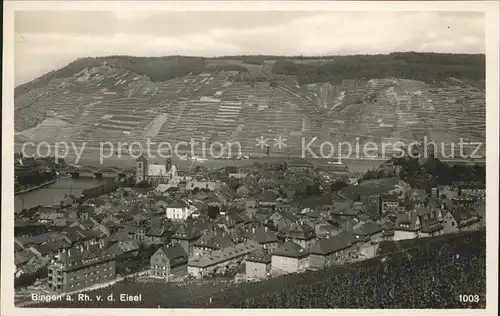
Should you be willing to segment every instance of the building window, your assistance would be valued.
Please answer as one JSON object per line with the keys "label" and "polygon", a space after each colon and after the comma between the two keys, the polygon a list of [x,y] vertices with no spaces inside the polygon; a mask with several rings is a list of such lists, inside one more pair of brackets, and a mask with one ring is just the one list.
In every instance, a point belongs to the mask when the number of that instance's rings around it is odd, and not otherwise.
{"label": "building window", "polygon": [[454,227],[455,226],[455,222],[453,220],[452,222],[452,226]]}

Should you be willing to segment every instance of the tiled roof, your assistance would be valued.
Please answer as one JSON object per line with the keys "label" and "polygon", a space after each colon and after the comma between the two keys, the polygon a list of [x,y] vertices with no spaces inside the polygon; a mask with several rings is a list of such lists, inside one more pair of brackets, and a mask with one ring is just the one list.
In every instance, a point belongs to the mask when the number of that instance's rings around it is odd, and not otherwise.
{"label": "tiled roof", "polygon": [[271,191],[266,191],[259,198],[261,202],[276,202],[277,197],[276,194]]}
{"label": "tiled roof", "polygon": [[276,234],[274,232],[267,230],[267,232],[265,227],[255,227],[257,228],[248,229],[243,233],[243,237],[253,240],[260,244],[270,243],[279,241],[278,240]]}
{"label": "tiled roof", "polygon": [[319,241],[310,248],[309,253],[313,254],[324,255],[328,255],[336,252],[342,250],[351,246],[354,239],[352,234],[344,232],[330,238]]}
{"label": "tiled roof", "polygon": [[41,254],[41,256],[45,256],[46,255],[57,251],[58,249],[53,246],[54,245],[48,244],[43,244],[41,245],[34,245],[30,247],[32,249]]}
{"label": "tiled roof", "polygon": [[410,215],[406,213],[401,214],[397,214],[397,218],[393,229],[397,230],[414,231],[417,230],[416,223],[418,219],[417,214],[412,212],[411,215]]}
{"label": "tiled roof", "polygon": [[382,231],[382,229],[379,225],[372,221],[368,221],[353,231],[354,235],[370,236],[377,233]]}
{"label": "tiled roof", "polygon": [[121,241],[111,246],[108,251],[113,254],[117,256],[121,254],[137,250],[139,249],[139,245],[136,241],[132,240],[129,240],[125,241]]}
{"label": "tiled roof", "polygon": [[307,251],[305,250],[299,245],[291,241],[282,244],[274,251],[273,255],[287,257],[295,258],[299,258],[304,257],[308,255]]}
{"label": "tiled roof", "polygon": [[202,236],[195,242],[192,244],[195,246],[207,247],[216,249],[220,249],[234,245],[234,244],[229,236],[220,234],[210,233]]}
{"label": "tiled roof", "polygon": [[94,245],[87,248],[79,249],[81,248],[77,246],[67,250],[66,255],[62,255],[58,262],[59,263],[63,264],[64,269],[74,269],[79,268],[84,266],[114,259],[114,255],[101,248],[97,245]]}
{"label": "tiled roof", "polygon": [[248,242],[246,243],[242,243],[229,247],[224,248],[220,250],[212,252],[209,256],[198,257],[194,257],[189,260],[189,266],[197,267],[201,267],[203,268],[218,264],[240,257],[250,254],[262,248],[260,245],[254,242]]}
{"label": "tiled roof", "polygon": [[182,239],[194,239],[199,237],[200,235],[199,230],[195,227],[192,225],[188,225],[184,224],[179,227],[175,233],[174,232],[173,238]]}
{"label": "tiled roof", "polygon": [[18,265],[23,264],[27,262],[33,257],[35,256],[32,252],[26,249],[27,250],[18,251],[14,253],[15,264]]}
{"label": "tiled roof", "polygon": [[150,236],[159,237],[163,236],[165,232],[164,228],[149,228],[146,233],[146,235]]}
{"label": "tiled roof", "polygon": [[162,247],[157,251],[162,251],[169,260],[171,265],[177,265],[184,264],[188,262],[188,256],[181,244],[177,243],[169,247]]}
{"label": "tiled roof", "polygon": [[298,221],[297,221],[293,223],[288,228],[283,230],[282,233],[284,233],[287,237],[307,240],[311,239],[315,237],[316,237],[314,228],[304,222]]}
{"label": "tiled roof", "polygon": [[443,224],[442,226],[437,220],[433,219],[431,220],[423,221],[422,226],[422,232],[427,233],[431,233],[439,230],[443,228]]}
{"label": "tiled roof", "polygon": [[247,258],[246,261],[255,262],[257,262],[269,264],[271,263],[271,255],[262,249],[258,249],[260,250],[255,251],[252,255]]}
{"label": "tiled roof", "polygon": [[168,205],[169,208],[184,208],[188,206],[183,202],[178,200],[177,200],[173,202]]}

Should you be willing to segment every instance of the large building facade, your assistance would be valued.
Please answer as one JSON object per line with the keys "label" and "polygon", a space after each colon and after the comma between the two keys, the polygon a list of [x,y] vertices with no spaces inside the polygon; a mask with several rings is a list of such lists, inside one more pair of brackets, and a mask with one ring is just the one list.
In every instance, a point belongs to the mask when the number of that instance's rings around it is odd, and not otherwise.
{"label": "large building facade", "polygon": [[165,164],[150,164],[145,156],[141,155],[136,161],[136,183],[139,183],[145,181],[152,185],[165,184],[171,182],[172,179],[178,177],[177,169],[176,165],[172,165],[172,159],[170,154],[166,159]]}
{"label": "large building facade", "polygon": [[57,292],[70,292],[89,287],[93,285],[113,281],[116,277],[116,264],[114,255],[105,251],[101,246],[97,245],[86,247],[82,246],[59,250],[58,258],[48,269],[48,284],[50,288]]}

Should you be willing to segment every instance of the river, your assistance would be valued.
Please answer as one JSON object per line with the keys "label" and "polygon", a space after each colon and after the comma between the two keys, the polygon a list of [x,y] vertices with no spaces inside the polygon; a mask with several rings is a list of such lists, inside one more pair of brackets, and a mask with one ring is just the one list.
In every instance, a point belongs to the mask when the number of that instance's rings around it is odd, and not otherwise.
{"label": "river", "polygon": [[34,207],[38,205],[50,205],[62,199],[67,195],[72,194],[76,196],[80,196],[83,190],[89,188],[105,183],[108,180],[98,180],[90,178],[83,178],[77,179],[67,178],[59,180],[55,183],[37,190],[15,196],[14,208],[16,213],[25,208]]}

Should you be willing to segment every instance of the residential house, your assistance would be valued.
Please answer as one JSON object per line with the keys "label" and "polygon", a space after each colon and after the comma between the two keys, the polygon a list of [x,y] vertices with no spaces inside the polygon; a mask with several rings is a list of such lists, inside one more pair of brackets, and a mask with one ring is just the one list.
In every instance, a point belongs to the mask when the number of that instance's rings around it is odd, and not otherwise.
{"label": "residential house", "polygon": [[352,244],[354,241],[354,236],[350,233],[340,233],[339,235],[333,236],[319,241],[312,246],[309,250],[310,258],[310,268],[322,268],[329,265],[337,263],[342,263],[345,259],[349,257],[352,248]]}
{"label": "residential house", "polygon": [[116,276],[115,268],[116,266],[115,257],[102,248],[99,244],[86,247],[82,245],[79,246],[61,250],[58,255],[58,260],[48,267],[48,284],[50,288],[57,292],[66,292],[78,290],[114,280]]}
{"label": "residential house", "polygon": [[150,227],[146,230],[145,235],[145,242],[148,244],[164,244],[167,242],[168,232],[164,227]]}
{"label": "residential house", "polygon": [[247,198],[246,200],[245,198],[245,208],[257,208],[258,206],[258,201],[255,199],[251,198]]}
{"label": "residential house", "polygon": [[155,193],[159,194],[163,194],[175,188],[178,188],[178,186],[172,183],[169,183],[165,184],[159,184],[155,189]]}
{"label": "residential house", "polygon": [[64,213],[58,210],[52,209],[46,209],[44,210],[39,212],[38,219],[41,221],[47,222],[51,222],[57,219],[63,218],[64,217]]}
{"label": "residential house", "polygon": [[187,204],[181,201],[177,200],[169,204],[166,210],[166,217],[170,219],[175,221],[179,221],[186,220],[186,218],[193,212],[189,209]]}
{"label": "residential house", "polygon": [[49,241],[49,243],[38,245],[33,245],[28,248],[28,250],[32,252],[35,255],[40,258],[50,258],[56,255],[57,254],[59,249],[55,245],[53,246]]}
{"label": "residential house", "polygon": [[285,241],[291,241],[301,246],[302,248],[307,249],[311,246],[316,242],[316,234],[314,229],[310,226],[302,221],[297,221],[285,229],[284,229],[279,232],[284,236]]}
{"label": "residential house", "polygon": [[357,227],[353,229],[353,234],[355,242],[359,244],[372,243],[377,243],[381,241],[382,234],[383,228],[376,223],[372,221],[368,221],[364,223],[360,223]]}
{"label": "residential house", "polygon": [[428,195],[425,189],[411,189],[413,190],[409,191],[410,195],[409,197],[411,201],[417,202],[422,201],[424,201],[427,197],[428,199]]}
{"label": "residential house", "polygon": [[360,210],[359,206],[356,208],[354,208],[354,203],[351,201],[335,201],[331,207],[330,206],[331,211],[330,212],[331,218],[335,221],[341,221],[358,216],[360,214]]}
{"label": "residential house", "polygon": [[37,256],[33,252],[27,249],[23,249],[25,250],[17,251],[14,254],[14,258],[16,269],[17,270],[24,266],[25,264],[29,262],[29,260],[35,256]]}
{"label": "residential house", "polygon": [[278,232],[279,231],[281,236],[282,235],[286,232],[286,230],[289,228],[295,223],[299,221],[300,221],[300,219],[297,215],[289,213],[284,213],[280,219],[277,222],[275,226]]}
{"label": "residential house", "polygon": [[94,230],[95,229],[83,229],[80,227],[76,226],[74,227],[70,227],[63,231],[62,233],[72,245],[81,244],[86,247],[87,246],[92,246],[98,244],[104,247],[104,242],[106,237],[105,233],[98,229]]}
{"label": "residential house", "polygon": [[479,229],[480,225],[480,219],[477,213],[474,209],[468,208],[461,209],[453,210],[447,212],[443,220],[443,233],[445,234],[454,233],[462,231],[468,231],[475,230]]}
{"label": "residential house", "polygon": [[109,253],[114,255],[116,259],[117,260],[121,260],[137,256],[140,247],[138,242],[134,240],[127,240],[125,241],[120,241],[116,243],[114,243],[111,247],[107,248]]}
{"label": "residential house", "polygon": [[458,197],[458,188],[457,188],[453,186],[438,186],[440,197],[443,195],[448,199],[452,199],[454,197]]}
{"label": "residential house", "polygon": [[248,217],[246,215],[232,212],[233,213],[229,213],[222,217],[220,217],[217,221],[218,226],[222,228],[226,231],[230,233],[234,232],[235,229],[242,226],[247,222],[249,221]]}
{"label": "residential house", "polygon": [[377,212],[377,213],[380,217],[382,211],[381,208],[381,196],[377,194],[375,195],[371,195],[367,196],[363,199],[364,205],[366,205],[367,210],[369,210],[371,208],[375,208]]}
{"label": "residential house", "polygon": [[397,214],[395,224],[393,228],[394,235],[393,239],[396,241],[400,240],[411,239],[418,237],[421,227],[421,223],[417,213],[415,212],[409,212]]}
{"label": "residential house", "polygon": [[267,208],[274,207],[279,203],[277,195],[274,192],[270,191],[264,191],[259,198],[259,205],[262,207]]}
{"label": "residential house", "polygon": [[47,267],[50,263],[50,259],[47,257],[40,257],[34,256],[30,258],[30,260],[19,269],[18,269],[15,274],[15,278],[23,274],[33,274],[37,273],[41,269]]}
{"label": "residential house", "polygon": [[279,246],[272,254],[271,263],[271,273],[275,275],[293,273],[305,271],[309,266],[309,254],[304,248],[297,244],[292,241],[287,241]]}
{"label": "residential house", "polygon": [[188,274],[197,278],[202,278],[200,277],[216,274],[221,274],[230,269],[236,267],[242,263],[257,250],[262,249],[256,242],[250,241],[251,242],[237,244],[232,246],[222,248],[207,255],[201,256],[195,256],[189,259],[188,268]]}
{"label": "residential house", "polygon": [[459,197],[454,197],[450,199],[451,203],[451,208],[475,207],[479,205],[479,201],[476,197],[472,196],[457,196]]}
{"label": "residential house", "polygon": [[172,234],[171,241],[172,245],[176,244],[180,244],[186,253],[190,256],[192,255],[192,245],[200,238],[201,234],[199,230],[192,226],[181,225],[173,235]]}
{"label": "residential house", "polygon": [[484,184],[462,184],[457,187],[458,191],[458,196],[469,197],[473,197],[479,200],[485,200],[486,196],[486,189]]}
{"label": "residential house", "polygon": [[257,250],[245,260],[245,274],[248,279],[266,279],[270,275],[271,269],[271,255],[267,251],[263,250]]}
{"label": "residential house", "polygon": [[317,238],[319,239],[323,239],[331,237],[337,235],[342,232],[341,228],[338,227],[329,223],[330,222],[324,222],[320,221],[314,225],[315,233]]}
{"label": "residential house", "polygon": [[394,229],[394,223],[390,221],[383,221],[377,224],[382,228],[382,232],[381,241],[393,241],[394,239],[394,232],[393,227]]}
{"label": "residential house", "polygon": [[215,251],[230,247],[234,245],[234,243],[232,239],[227,233],[223,232],[219,233],[220,232],[210,232],[212,233],[207,233],[201,236],[199,239],[192,243],[192,252],[193,256],[205,256]]}
{"label": "residential house", "polygon": [[188,181],[186,184],[185,190],[189,192],[189,191],[200,190],[216,191],[221,189],[222,182],[206,181]]}
{"label": "residential house", "polygon": [[278,241],[276,233],[272,231],[267,227],[259,227],[255,227],[247,228],[242,232],[242,237],[244,241],[249,241],[251,240],[256,242],[265,250],[271,254],[278,246]]}
{"label": "residential house", "polygon": [[181,244],[177,243],[169,247],[160,247],[153,255],[150,260],[151,268],[150,275],[154,277],[168,278],[171,274],[171,270],[177,267],[183,266],[188,263],[188,255],[184,249]]}
{"label": "residential house", "polygon": [[380,212],[381,216],[382,216],[388,213],[394,214],[398,213],[403,212],[405,211],[405,207],[401,204],[398,196],[392,195],[386,195],[382,194],[384,195],[380,195]]}
{"label": "residential house", "polygon": [[444,226],[435,218],[426,219],[428,218],[421,220],[422,226],[421,230],[419,233],[419,237],[430,237],[442,235],[444,231]]}
{"label": "residential house", "polygon": [[246,177],[247,177],[248,173],[239,172],[237,173],[229,173],[229,177],[231,178],[242,179]]}

